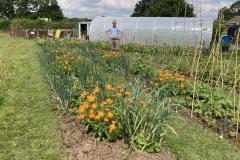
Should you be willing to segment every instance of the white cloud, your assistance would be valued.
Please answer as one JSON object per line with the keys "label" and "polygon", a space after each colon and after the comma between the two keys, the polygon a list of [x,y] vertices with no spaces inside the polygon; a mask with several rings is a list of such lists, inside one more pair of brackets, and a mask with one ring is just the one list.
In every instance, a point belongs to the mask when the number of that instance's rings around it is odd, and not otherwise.
{"label": "white cloud", "polygon": [[59,4],[63,10],[65,16],[72,17],[86,17],[93,18],[97,16],[130,16],[133,11],[135,4],[139,1],[137,0],[70,0],[58,0]]}
{"label": "white cloud", "polygon": [[[133,12],[135,4],[140,0],[58,0],[59,4],[63,10],[65,16],[72,17],[82,17],[93,18],[97,16],[130,16]],[[186,0],[189,2],[193,4],[194,4],[196,14],[199,15],[200,11],[200,6],[202,3],[202,15],[206,17],[211,17],[215,18],[219,9],[225,6],[230,6],[230,4],[235,0]]]}

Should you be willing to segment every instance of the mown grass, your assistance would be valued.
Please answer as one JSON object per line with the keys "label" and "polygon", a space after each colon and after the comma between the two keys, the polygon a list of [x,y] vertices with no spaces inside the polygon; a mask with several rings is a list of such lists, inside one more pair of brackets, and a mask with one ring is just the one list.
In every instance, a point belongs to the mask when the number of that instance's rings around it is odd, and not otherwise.
{"label": "mown grass", "polygon": [[0,160],[6,160],[17,159],[22,160],[33,159],[61,160],[66,158],[63,146],[63,142],[60,128],[59,127],[59,117],[54,110],[54,106],[51,100],[50,91],[48,86],[44,78],[37,56],[38,46],[33,41],[15,38],[11,38],[5,33],[0,33],[0,45],[1,43],[0,52]]}
{"label": "mown grass", "polygon": [[166,142],[168,147],[169,147],[171,152],[176,155],[179,159],[184,160],[240,160],[240,153],[239,148],[232,144],[226,140],[220,138],[220,135],[213,132],[209,129],[200,124],[197,124],[190,119],[180,116],[182,115],[176,115],[184,120],[176,118],[169,121],[170,125],[175,129],[178,134],[177,136],[173,134],[168,134],[166,138]]}

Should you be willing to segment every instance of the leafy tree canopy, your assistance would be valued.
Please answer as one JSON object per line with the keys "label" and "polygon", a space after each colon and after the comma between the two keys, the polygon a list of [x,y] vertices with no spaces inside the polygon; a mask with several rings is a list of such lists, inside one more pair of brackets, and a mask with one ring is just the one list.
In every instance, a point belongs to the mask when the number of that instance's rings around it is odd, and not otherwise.
{"label": "leafy tree canopy", "polygon": [[194,11],[194,9],[193,5],[188,3],[184,0],[140,0],[135,6],[134,13],[131,15],[134,17],[141,17],[139,16],[148,17],[189,17],[193,17],[195,16]]}
{"label": "leafy tree canopy", "polygon": [[62,20],[63,18],[63,14],[61,9],[59,5],[58,4],[57,0],[0,0],[0,15],[4,16],[10,19],[18,17],[19,18],[30,18],[34,19],[41,18],[49,18],[53,20]]}
{"label": "leafy tree canopy", "polygon": [[224,7],[223,8],[219,10],[218,16],[219,20],[222,16],[222,15],[224,16],[224,20],[225,20],[227,21],[236,16],[240,16],[240,0],[237,1],[230,6],[230,8]]}

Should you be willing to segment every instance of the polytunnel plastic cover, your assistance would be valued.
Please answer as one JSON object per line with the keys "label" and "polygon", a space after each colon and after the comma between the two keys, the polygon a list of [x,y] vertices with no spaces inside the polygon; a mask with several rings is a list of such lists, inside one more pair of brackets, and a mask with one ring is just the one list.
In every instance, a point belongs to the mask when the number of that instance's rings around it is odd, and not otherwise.
{"label": "polytunnel plastic cover", "polygon": [[117,20],[117,26],[123,30],[124,36],[120,43],[135,43],[147,45],[160,44],[164,44],[176,46],[188,46],[192,47],[197,46],[202,39],[204,43],[205,47],[209,47],[212,40],[213,20],[204,18],[202,19],[193,17],[189,18],[173,17],[96,17],[92,22],[90,28],[90,40],[92,41],[107,40],[107,36],[106,36],[105,32],[108,28],[112,26],[112,20],[115,19]]}

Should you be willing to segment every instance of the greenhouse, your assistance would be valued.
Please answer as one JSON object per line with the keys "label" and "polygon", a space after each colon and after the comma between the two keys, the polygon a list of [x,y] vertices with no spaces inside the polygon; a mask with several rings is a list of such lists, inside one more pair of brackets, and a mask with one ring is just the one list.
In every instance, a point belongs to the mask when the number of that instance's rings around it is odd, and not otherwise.
{"label": "greenhouse", "polygon": [[173,18],[167,17],[96,17],[92,22],[90,28],[90,34],[89,36],[91,41],[107,40],[105,33],[106,29],[111,26],[112,19],[116,19],[118,23],[118,27],[122,29],[124,33],[123,39],[122,39],[121,43],[134,43],[146,45],[151,45],[155,44],[162,45],[164,44],[173,46],[177,46],[194,47],[198,45],[202,38],[204,43],[204,47],[208,48],[212,40],[213,23],[213,19],[203,19],[192,17],[193,18],[171,17]]}

